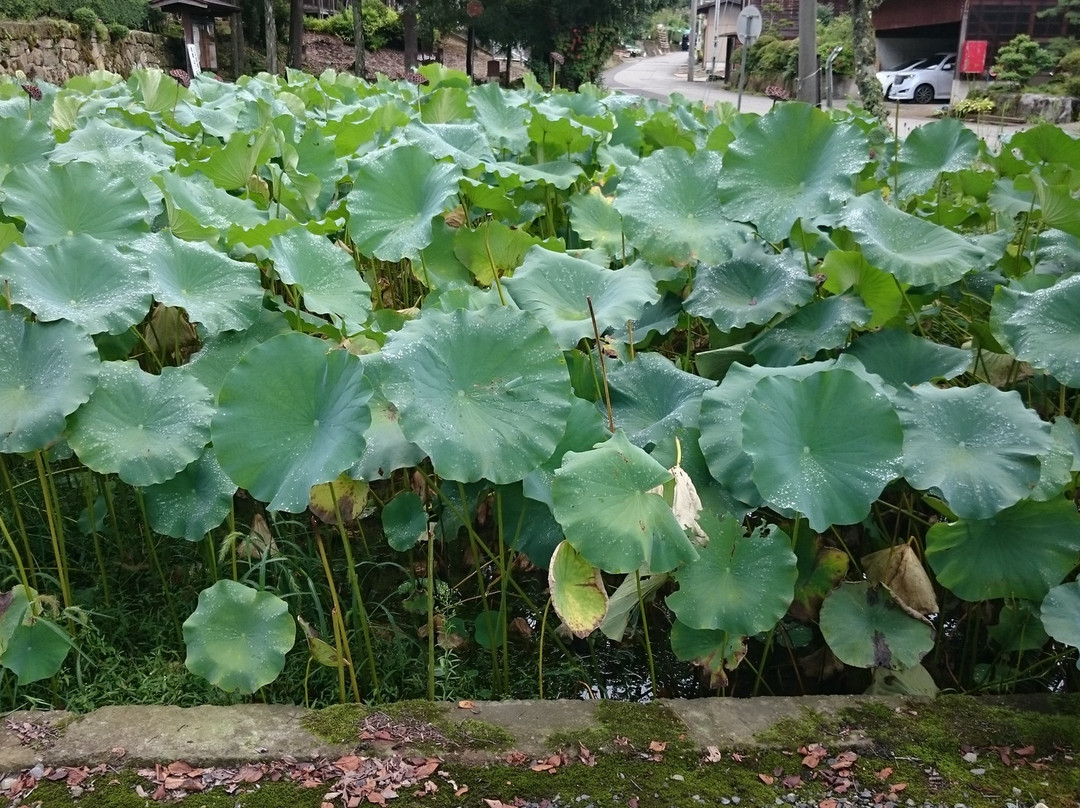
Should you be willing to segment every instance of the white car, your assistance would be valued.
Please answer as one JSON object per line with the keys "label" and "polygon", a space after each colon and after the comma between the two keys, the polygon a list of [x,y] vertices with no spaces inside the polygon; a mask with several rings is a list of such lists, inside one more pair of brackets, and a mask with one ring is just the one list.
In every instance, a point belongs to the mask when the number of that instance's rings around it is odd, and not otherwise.
{"label": "white car", "polygon": [[891,89],[886,97],[891,100],[908,100],[921,104],[927,104],[937,100],[950,100],[956,64],[956,53],[939,53],[918,62],[894,74]]}
{"label": "white car", "polygon": [[884,95],[887,99],[891,91],[895,75],[923,61],[921,57],[918,59],[908,59],[887,70],[878,71],[875,75],[881,84]]}

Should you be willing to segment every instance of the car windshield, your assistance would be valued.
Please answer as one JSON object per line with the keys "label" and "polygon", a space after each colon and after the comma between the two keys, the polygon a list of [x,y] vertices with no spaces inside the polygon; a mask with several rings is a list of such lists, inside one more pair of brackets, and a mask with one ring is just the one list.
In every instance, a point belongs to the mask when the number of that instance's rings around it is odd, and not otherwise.
{"label": "car windshield", "polygon": [[910,59],[906,61],[898,64],[893,67],[889,68],[889,72],[895,72],[908,69],[920,64],[923,60],[914,61]]}

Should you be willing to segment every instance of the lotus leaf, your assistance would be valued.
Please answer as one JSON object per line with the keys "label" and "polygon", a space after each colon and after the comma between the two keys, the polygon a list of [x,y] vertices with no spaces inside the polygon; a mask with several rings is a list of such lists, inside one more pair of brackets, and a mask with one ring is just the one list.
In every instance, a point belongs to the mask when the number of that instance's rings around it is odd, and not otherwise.
{"label": "lotus leaf", "polygon": [[589,299],[596,318],[596,327],[603,333],[639,316],[644,304],[657,302],[660,296],[652,275],[641,266],[632,266],[614,271],[599,266],[589,261],[535,247],[527,255],[520,269],[505,284],[517,304],[537,317],[555,337],[564,349],[570,349],[582,339],[594,336],[594,325],[590,314]]}
{"label": "lotus leaf", "polygon": [[919,126],[907,135],[900,147],[896,165],[889,170],[895,172],[899,179],[898,189],[901,196],[921,194],[933,187],[944,173],[955,173],[968,168],[974,163],[979,152],[979,140],[975,133],[965,126],[960,120],[949,118]]}
{"label": "lotus leaf", "polygon": [[0,665],[16,674],[18,684],[23,685],[50,678],[58,672],[72,645],[71,641],[61,628],[45,617],[40,616],[16,626],[7,643],[6,648],[0,656]]}
{"label": "lotus leaf", "polygon": [[823,635],[833,653],[848,666],[902,670],[915,666],[933,646],[934,631],[930,624],[913,616],[898,603],[886,587],[862,581],[843,583],[826,598],[821,608],[819,624]]}
{"label": "lotus leaf", "polygon": [[817,621],[821,604],[826,596],[845,578],[849,567],[849,556],[841,549],[824,546],[820,535],[809,529],[804,520],[800,520],[793,548],[797,558],[798,577],[796,581],[794,598],[790,610],[791,616],[800,621]]}
{"label": "lotus leaf", "polygon": [[865,195],[848,202],[841,222],[853,234],[867,260],[874,266],[895,276],[898,281],[913,286],[944,287],[958,280],[979,265],[983,258],[983,250],[954,231],[889,206],[877,196]]}
{"label": "lotus leaf", "polygon": [[628,439],[634,444],[646,449],[672,436],[680,427],[696,427],[703,393],[714,386],[712,382],[677,369],[669,360],[657,353],[645,353],[608,373],[609,395],[616,426],[626,431]]}
{"label": "lotus leaf", "polygon": [[361,480],[354,480],[346,474],[341,474],[335,480],[313,486],[310,491],[308,510],[323,523],[334,525],[344,525],[358,520],[364,512],[370,491],[368,484]]}
{"label": "lotus leaf", "polygon": [[149,310],[151,298],[147,271],[128,266],[129,261],[112,246],[85,235],[78,235],[44,247],[11,247],[0,254],[0,287],[7,283],[11,301],[26,306],[43,322],[65,319],[77,324],[91,334],[106,332],[118,335],[141,321]]}
{"label": "lotus leaf", "polygon": [[791,539],[777,528],[757,529],[745,537],[739,521],[730,516],[718,517],[710,513],[703,513],[699,521],[709,538],[708,544],[700,550],[698,559],[680,568],[673,574],[680,588],[667,597],[667,603],[681,622],[691,628],[722,631],[732,636],[752,635],[772,628],[787,611],[792,602],[797,574],[796,555],[791,551]]}
{"label": "lotus leaf", "polygon": [[668,504],[652,489],[671,480],[671,473],[642,450],[632,445],[620,429],[611,439],[586,452],[568,452],[556,472],[552,492],[555,516],[571,545],[592,565],[613,573],[635,572],[644,566],[652,573],[669,571],[682,563],[694,560],[698,554],[678,524]]}
{"label": "lotus leaf", "polygon": [[853,524],[865,517],[885,486],[899,474],[903,436],[898,417],[886,397],[850,370],[833,369],[799,379],[777,376],[763,378],[755,385],[748,404],[742,415],[743,447],[753,460],[753,482],[769,504],[804,514],[814,530],[823,531],[833,524]]}
{"label": "lotus leaf", "polygon": [[816,287],[814,279],[807,275],[803,259],[788,251],[778,254],[765,253],[758,248],[749,247],[738,249],[731,260],[717,266],[701,265],[695,274],[693,291],[685,302],[686,312],[709,319],[719,331],[726,332],[751,324],[766,323],[779,314],[787,315],[813,298]]}
{"label": "lotus leaf", "polygon": [[[780,105],[770,114],[756,119],[739,134],[723,155],[723,170],[715,179],[719,197],[729,217],[742,221],[752,222],[767,242],[778,243],[786,239],[796,221],[836,212],[854,191],[854,179],[869,161],[869,146],[865,137],[854,124],[834,122],[827,113],[805,104],[793,103]],[[712,190],[712,178],[697,177],[695,185]]]}
{"label": "lotus leaf", "polygon": [[858,358],[869,372],[879,375],[888,384],[897,388],[917,385],[937,379],[951,379],[965,372],[972,363],[972,352],[940,344],[899,329],[886,329],[881,331],[864,334],[850,344],[846,352]]}
{"label": "lotus leaf", "polygon": [[662,573],[657,575],[643,576],[636,574],[626,576],[609,598],[606,614],[599,630],[610,639],[619,642],[624,638],[631,615],[640,613],[640,605],[651,600],[657,592],[671,581],[670,573]]}
{"label": "lotus leaf", "polygon": [[[481,126],[471,121],[421,123],[414,120],[405,130],[406,140],[437,159],[450,158],[452,162],[467,170],[494,163],[495,159]],[[461,104],[454,110],[454,114],[468,111],[464,94],[457,94]],[[430,105],[424,105],[424,120],[431,120],[429,116],[435,109]],[[451,96],[443,95],[445,99]]]}
{"label": "lotus leaf", "polygon": [[601,572],[587,561],[565,540],[556,547],[549,563],[548,578],[552,604],[559,617],[574,636],[583,639],[599,628],[605,617],[608,605],[608,598]]}
{"label": "lotus leaf", "polygon": [[490,285],[503,276],[514,272],[532,247],[542,241],[524,230],[513,228],[498,221],[486,221],[474,228],[459,228],[454,239],[454,254],[469,270],[481,284]]}
{"label": "lotus leaf", "polygon": [[263,295],[258,268],[253,264],[232,260],[205,243],[182,241],[168,232],[146,235],[133,243],[137,264],[146,268],[155,299],[163,304],[184,309],[191,321],[201,323],[211,334],[228,330],[241,330],[252,324],[259,316]]}
{"label": "lotus leaf", "polygon": [[939,583],[964,600],[974,602],[996,598],[1021,598],[1040,603],[1051,588],[1059,584],[1075,565],[1080,548],[1080,515],[1068,499],[1062,497],[1046,502],[1022,501],[987,519],[937,523],[927,532],[925,556]]}
{"label": "lotus leaf", "polygon": [[220,464],[233,481],[270,505],[270,509],[298,512],[307,508],[311,486],[332,480],[348,468],[364,450],[363,434],[371,419],[366,404],[372,393],[359,359],[320,340],[296,333],[275,337],[252,348],[227,375],[218,394],[218,410],[212,419],[211,432]]}
{"label": "lotus leaf", "polygon": [[286,654],[294,645],[296,628],[285,601],[270,592],[257,590],[230,579],[223,579],[199,593],[197,610],[183,623],[184,638],[187,648],[186,668],[227,692],[237,691],[248,695],[274,681],[284,668]]}
{"label": "lotus leaf", "polygon": [[679,148],[667,148],[653,153],[628,169],[620,180],[614,205],[622,216],[627,243],[641,251],[645,259],[657,264],[683,265],[693,260],[715,265],[729,260],[735,248],[745,240],[750,230],[726,218],[714,191],[721,176],[721,160],[715,152],[703,150],[692,156]]}
{"label": "lotus leaf", "polygon": [[487,610],[478,614],[475,621],[475,631],[474,636],[478,645],[486,650],[502,646],[506,633],[506,624],[505,615],[497,611]]}
{"label": "lotus leaf", "polygon": [[404,552],[414,547],[418,542],[429,538],[428,526],[429,518],[418,495],[412,491],[402,491],[389,501],[382,510],[381,517],[384,534],[390,547],[400,552]]}
{"label": "lotus leaf", "polygon": [[360,325],[368,320],[371,309],[371,290],[359,273],[350,254],[324,237],[315,234],[304,228],[295,228],[273,238],[269,255],[282,282],[297,286],[303,295],[304,307],[313,312],[336,316],[350,324]]}
{"label": "lotus leaf", "polygon": [[473,90],[468,96],[468,103],[475,111],[477,120],[487,133],[491,144],[503,150],[518,153],[526,151],[529,143],[526,127],[532,112],[525,106],[526,102],[523,95],[514,91],[504,91],[496,84],[486,84]]}
{"label": "lotus leaf", "polygon": [[210,437],[211,397],[206,388],[176,368],[167,367],[157,376],[146,373],[133,361],[103,363],[96,388],[88,400],[69,419],[68,442],[83,464],[102,474],[116,473],[123,481],[136,486],[152,485],[170,480],[201,455]]}
{"label": "lotus leaf", "polygon": [[19,216],[27,223],[22,235],[27,244],[33,246],[50,245],[75,235],[84,234],[100,240],[122,243],[147,229],[150,213],[146,200],[131,181],[106,171],[91,163],[74,162],[65,164],[50,163],[44,169],[28,164],[16,166],[4,180],[4,213],[8,216]]}
{"label": "lotus leaf", "polygon": [[1025,600],[1016,600],[1004,604],[998,614],[998,623],[987,628],[988,635],[1004,653],[1015,653],[1040,649],[1049,638],[1040,619],[1038,605]]}
{"label": "lotus leaf", "polygon": [[499,487],[496,491],[497,501],[504,527],[504,540],[510,547],[526,556],[533,565],[539,568],[548,568],[552,554],[564,537],[561,528],[554,518],[548,504],[524,496],[524,482]]}
{"label": "lotus leaf", "polygon": [[0,453],[28,452],[43,449],[61,438],[66,417],[90,398],[100,369],[96,348],[87,334],[72,323],[62,321],[48,324],[28,322],[13,312],[0,309]]}
{"label": "lotus leaf", "polygon": [[941,492],[953,513],[963,518],[985,519],[1027,497],[1040,476],[1040,455],[1049,451],[1051,444],[1049,426],[1032,411],[1025,408],[1018,392],[1004,392],[985,384],[964,388],[941,389],[924,383],[897,399],[897,409],[904,427],[904,476],[916,489],[936,489]]}
{"label": "lotus leaf", "polygon": [[565,433],[559,441],[551,457],[524,478],[523,489],[525,496],[544,503],[550,508],[554,508],[551,492],[555,471],[559,468],[566,453],[571,451],[583,452],[608,439],[609,435],[605,418],[592,402],[573,396]]}
{"label": "lotus leaf", "polygon": [[860,300],[850,295],[841,295],[815,300],[745,344],[744,348],[761,364],[780,367],[794,364],[804,359],[811,359],[821,350],[839,348],[847,344],[853,327],[866,325],[872,315]]}
{"label": "lotus leaf", "polygon": [[372,396],[368,403],[371,422],[364,434],[364,448],[361,456],[349,473],[354,478],[367,480],[388,479],[391,473],[400,468],[418,465],[424,458],[424,451],[404,437],[399,421],[397,408],[383,394],[384,379],[391,367],[381,352],[362,357],[365,376],[374,388]]}
{"label": "lotus leaf", "polygon": [[[1076,648],[1080,648],[1080,581],[1075,581],[1055,587],[1048,593],[1042,603],[1041,610],[1042,623],[1047,633],[1055,639]],[[1080,659],[1076,665],[1080,670]]]}
{"label": "lotus leaf", "polygon": [[548,332],[526,313],[506,308],[481,311],[458,310],[448,314],[430,309],[389,337],[382,354],[392,368],[383,379],[383,392],[397,409],[404,437],[422,448],[431,459],[439,477],[468,482],[486,479],[499,484],[518,481],[550,457],[565,429],[570,407],[570,388],[563,355]]}
{"label": "lotus leaf", "polygon": [[361,160],[354,173],[354,187],[346,199],[346,208],[349,213],[349,234],[356,248],[364,254],[388,261],[399,261],[405,258],[415,259],[432,240],[432,220],[446,209],[457,194],[462,171],[452,164],[438,162],[418,146],[405,145],[374,152]]}
{"label": "lotus leaf", "polygon": [[897,600],[914,611],[927,616],[938,613],[939,605],[930,580],[919,558],[910,545],[903,544],[874,552],[862,558],[862,566],[868,581],[873,584],[883,583]]}
{"label": "lotus leaf", "polygon": [[694,629],[677,620],[672,625],[670,637],[672,650],[677,658],[701,666],[709,675],[709,688],[721,688],[728,684],[728,672],[734,670],[745,657],[747,652],[745,638],[722,631]]}
{"label": "lotus leaf", "polygon": [[820,267],[820,273],[826,276],[822,288],[837,296],[852,289],[873,314],[866,326],[870,328],[878,328],[890,322],[899,313],[904,301],[904,287],[891,275],[869,264],[861,252],[833,249],[827,253]]}
{"label": "lotus leaf", "polygon": [[0,185],[5,184],[5,178],[14,167],[23,164],[32,165],[39,164],[49,150],[50,142],[54,138],[48,127],[36,120],[28,120],[24,117],[0,116]]}
{"label": "lotus leaf", "polygon": [[1028,293],[1000,285],[994,293],[990,322],[994,336],[1019,359],[1046,370],[1070,387],[1080,387],[1080,275],[1072,275],[1047,288]]}
{"label": "lotus leaf", "polygon": [[213,448],[209,446],[203,455],[185,468],[171,480],[143,489],[149,521],[154,531],[171,537],[199,541],[210,531],[222,524],[231,511],[236,486],[219,466]]}
{"label": "lotus leaf", "polygon": [[613,204],[613,200],[603,194],[600,188],[594,186],[586,192],[572,197],[570,201],[571,217],[571,224],[575,232],[595,249],[601,250],[612,256],[623,254],[625,250],[622,217]]}

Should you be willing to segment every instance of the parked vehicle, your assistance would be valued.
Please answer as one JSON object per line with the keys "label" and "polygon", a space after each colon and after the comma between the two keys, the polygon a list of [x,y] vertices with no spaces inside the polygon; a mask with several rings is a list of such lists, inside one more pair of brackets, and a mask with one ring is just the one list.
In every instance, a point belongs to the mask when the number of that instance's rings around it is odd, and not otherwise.
{"label": "parked vehicle", "polygon": [[644,53],[643,49],[640,45],[633,43],[622,43],[621,48],[631,57],[641,57]]}
{"label": "parked vehicle", "polygon": [[895,75],[911,68],[923,61],[923,57],[914,59],[908,59],[899,63],[892,68],[886,70],[878,71],[876,74],[877,80],[881,83],[884,96],[888,98],[891,91]]}
{"label": "parked vehicle", "polygon": [[922,104],[931,103],[935,100],[946,100],[950,98],[956,63],[956,53],[938,53],[894,74],[892,87],[886,98],[893,100],[908,100]]}

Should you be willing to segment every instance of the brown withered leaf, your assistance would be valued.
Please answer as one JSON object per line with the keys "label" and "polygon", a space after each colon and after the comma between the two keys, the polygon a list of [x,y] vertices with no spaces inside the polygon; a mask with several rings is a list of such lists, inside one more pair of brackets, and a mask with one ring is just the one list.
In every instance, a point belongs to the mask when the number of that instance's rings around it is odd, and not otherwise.
{"label": "brown withered leaf", "polygon": [[771,775],[763,773],[759,773],[758,777],[763,783],[767,785],[771,785],[775,782],[775,778]]}
{"label": "brown withered leaf", "polygon": [[718,762],[722,760],[722,756],[717,746],[708,746],[706,750],[706,754],[704,758],[705,762],[714,763]]}

